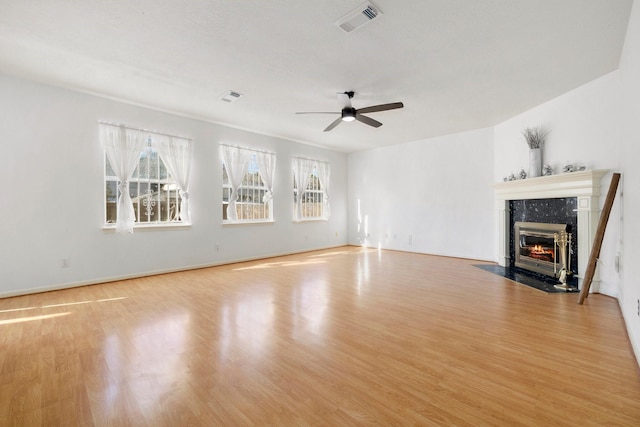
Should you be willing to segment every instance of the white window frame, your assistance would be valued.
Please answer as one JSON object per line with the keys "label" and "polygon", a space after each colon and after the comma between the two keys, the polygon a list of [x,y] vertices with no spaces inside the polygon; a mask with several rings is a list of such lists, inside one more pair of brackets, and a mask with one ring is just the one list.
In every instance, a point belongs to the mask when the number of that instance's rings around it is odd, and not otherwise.
{"label": "white window frame", "polygon": [[[236,224],[269,223],[274,222],[272,195],[263,178],[257,157],[260,153],[276,157],[274,153],[249,148],[232,146],[233,148],[245,151],[251,158],[245,171],[242,183],[238,189],[238,198],[236,201],[236,211],[239,217],[233,220],[228,218],[227,212],[229,204],[229,198],[232,192],[232,187],[225,166],[224,158],[222,158],[222,224]],[[221,143],[221,147],[227,145]],[[256,212],[261,215],[255,215]]]}
{"label": "white window frame", "polygon": [[[156,228],[182,226],[190,226],[177,217],[180,204],[180,198],[178,186],[168,170],[158,151],[154,146],[153,133],[148,134],[146,147],[141,152],[136,169],[129,181],[129,194],[136,194],[132,199],[136,217],[133,229]],[[120,194],[118,187],[118,178],[114,175],[108,175],[109,167],[107,166],[109,161],[105,151],[104,158],[104,221],[103,230],[115,230],[118,211],[117,200]],[[150,172],[151,160],[152,155],[158,156],[155,174],[149,174],[145,177],[139,177],[141,163],[146,161],[147,172]],[[110,222],[110,204],[112,205],[111,209],[115,209],[115,215]],[[162,211],[167,212],[166,219],[162,219]],[[151,220],[153,217],[157,217],[160,212],[160,219]],[[163,197],[162,192],[166,192],[167,196]],[[147,197],[143,196],[145,188]],[[149,193],[152,188],[158,189],[153,191]]]}
{"label": "white window frame", "polygon": [[[301,204],[302,210],[299,215],[297,211],[297,204],[299,191],[295,173],[293,175],[293,217],[295,222],[314,221],[327,221],[329,218],[329,207],[328,196],[321,182],[318,172],[318,164],[323,163],[328,169],[329,165],[328,162],[323,162],[319,160],[305,159],[300,159],[313,162],[310,179],[305,190],[302,194],[303,199],[306,197],[312,200],[312,206],[310,210],[305,208],[304,203]],[[293,158],[293,162],[297,162],[299,158]]]}

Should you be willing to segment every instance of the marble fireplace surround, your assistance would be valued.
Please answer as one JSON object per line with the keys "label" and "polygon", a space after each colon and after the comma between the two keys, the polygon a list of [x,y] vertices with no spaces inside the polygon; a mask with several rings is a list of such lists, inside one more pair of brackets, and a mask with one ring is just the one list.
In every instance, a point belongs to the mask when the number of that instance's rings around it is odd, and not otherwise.
{"label": "marble fireplace surround", "polygon": [[[509,200],[541,199],[571,197],[577,197],[577,206],[578,228],[577,232],[578,242],[578,286],[581,288],[600,215],[599,203],[601,178],[610,171],[607,170],[587,170],[499,183],[494,185],[496,201],[498,241],[498,264],[504,267],[509,265],[509,237],[510,233]],[[599,292],[599,278],[596,271],[591,287],[592,292]]]}

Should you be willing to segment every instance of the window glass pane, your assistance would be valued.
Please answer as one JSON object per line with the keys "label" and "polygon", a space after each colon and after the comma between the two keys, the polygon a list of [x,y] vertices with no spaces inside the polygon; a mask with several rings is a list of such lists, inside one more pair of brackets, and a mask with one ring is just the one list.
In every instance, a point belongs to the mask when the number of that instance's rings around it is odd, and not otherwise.
{"label": "window glass pane", "polygon": [[133,201],[134,199],[134,204],[136,203],[139,192],[138,187],[139,183],[135,181],[133,181],[129,183],[129,194]]}
{"label": "window glass pane", "polygon": [[148,216],[149,210],[147,209],[148,203],[148,183],[139,183],[138,185],[139,191],[134,199],[132,196],[134,203],[134,207],[137,207],[137,217],[139,222],[149,222],[149,214]]}
{"label": "window glass pane", "polygon": [[148,175],[147,158],[148,154],[146,150],[142,152],[138,165],[137,169],[134,173],[133,177],[136,178],[146,178]]}
{"label": "window glass pane", "polygon": [[117,183],[116,181],[106,181],[105,195],[106,197],[106,215],[105,222],[110,224],[116,222],[117,216],[117,200],[118,196]]}
{"label": "window glass pane", "polygon": [[165,180],[163,179],[167,179],[168,175],[168,173],[165,165],[161,158],[159,158],[159,178]]}
{"label": "window glass pane", "polygon": [[148,177],[150,179],[158,179],[159,177],[159,158],[158,154],[155,150],[151,150],[149,154]]}
{"label": "window glass pane", "polygon": [[164,202],[162,204],[166,212],[162,215],[162,221],[173,221],[177,220],[178,211],[179,207],[179,195],[177,190],[170,190],[165,193],[165,197],[166,203]]}

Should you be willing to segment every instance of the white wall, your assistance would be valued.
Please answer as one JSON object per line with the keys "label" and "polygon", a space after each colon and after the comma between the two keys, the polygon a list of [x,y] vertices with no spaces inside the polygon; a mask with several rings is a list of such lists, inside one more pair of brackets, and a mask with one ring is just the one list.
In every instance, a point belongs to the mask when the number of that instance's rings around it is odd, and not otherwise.
{"label": "white wall", "polygon": [[[0,181],[5,186],[0,196],[0,297],[165,271],[275,255],[346,244],[347,240],[346,155],[305,145],[243,131],[0,75]],[[194,145],[190,200],[193,226],[189,229],[138,231],[131,235],[120,235],[102,230],[104,213],[103,151],[98,140],[98,120],[103,120],[190,137]],[[220,141],[276,152],[277,159],[274,205],[275,224],[222,225]],[[291,156],[304,156],[330,161],[332,170],[331,218],[328,222],[292,223]],[[61,268],[62,258],[70,258],[70,268]]]}
{"label": "white wall", "polygon": [[584,162],[590,169],[619,168],[620,162],[621,117],[620,112],[619,88],[620,80],[619,71],[615,71],[585,85],[501,123],[495,127],[495,169],[494,180],[499,181],[512,172],[516,174],[523,168],[528,171],[528,155],[529,149],[523,138],[521,133],[524,128],[540,125],[550,131],[543,149],[543,163],[549,163],[554,169],[554,173],[561,173],[563,164],[567,161],[571,163]]}
{"label": "white wall", "polygon": [[619,292],[619,301],[626,324],[628,333],[635,351],[636,356],[640,362],[640,170],[640,133],[637,128],[640,123],[640,1],[635,1],[633,7],[620,66],[621,82],[621,108],[623,120],[621,139],[621,162],[623,194],[621,198],[622,209],[621,233],[624,237],[621,245],[622,259],[621,266],[622,280]]}
{"label": "white wall", "polygon": [[493,130],[484,129],[349,154],[348,162],[349,202],[349,243],[400,250],[475,259],[492,260],[495,247],[493,213],[494,202],[493,183]]}

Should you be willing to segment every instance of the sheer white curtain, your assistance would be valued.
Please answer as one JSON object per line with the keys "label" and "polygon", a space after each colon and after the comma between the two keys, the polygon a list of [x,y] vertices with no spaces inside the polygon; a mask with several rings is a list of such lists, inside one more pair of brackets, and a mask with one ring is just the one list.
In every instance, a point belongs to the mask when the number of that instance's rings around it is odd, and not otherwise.
{"label": "sheer white curtain", "polygon": [[162,135],[154,135],[154,146],[158,151],[169,173],[174,179],[179,191],[180,201],[177,218],[181,219],[183,223],[190,224],[189,201],[189,182],[192,152],[192,145],[190,140],[182,138]]}
{"label": "sheer white curtain", "polygon": [[317,168],[318,178],[320,182],[324,194],[323,201],[323,215],[325,218],[329,218],[330,214],[329,194],[330,186],[330,167],[329,163],[318,161],[317,164]]}
{"label": "sheer white curtain", "polygon": [[226,145],[221,145],[222,157],[232,191],[229,197],[229,204],[227,208],[227,216],[228,220],[233,221],[237,220],[236,202],[238,197],[238,190],[247,172],[249,163],[251,158],[251,152],[240,148]]}
{"label": "sheer white curtain", "polygon": [[134,172],[138,163],[140,156],[146,145],[147,136],[145,133],[119,126],[104,124],[100,124],[99,131],[100,140],[103,146],[110,164],[119,182],[118,186],[120,193],[118,200],[117,209],[116,232],[121,233],[133,233],[133,228],[135,221],[135,212],[129,192],[129,180]]}
{"label": "sheer white curtain", "polygon": [[260,175],[267,189],[262,201],[267,204],[271,204],[272,200],[275,172],[276,158],[274,154],[265,152],[258,152],[255,153]]}
{"label": "sheer white curtain", "polygon": [[302,203],[303,195],[308,185],[314,166],[316,162],[309,159],[297,158],[293,158],[293,165],[292,165],[294,177],[297,185],[298,194],[297,201],[294,207],[294,220],[299,220],[303,219],[302,211]]}

